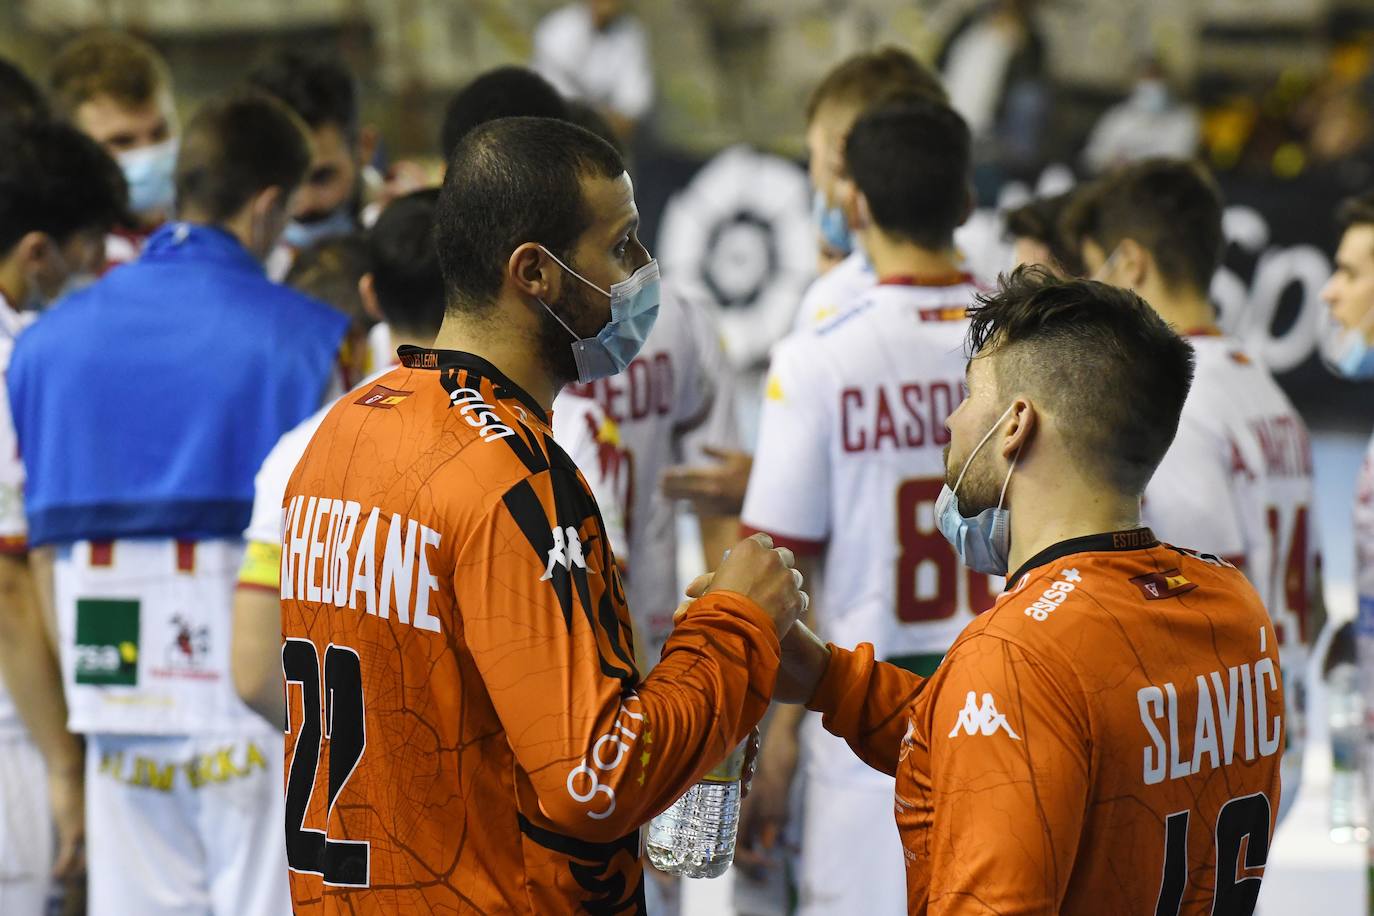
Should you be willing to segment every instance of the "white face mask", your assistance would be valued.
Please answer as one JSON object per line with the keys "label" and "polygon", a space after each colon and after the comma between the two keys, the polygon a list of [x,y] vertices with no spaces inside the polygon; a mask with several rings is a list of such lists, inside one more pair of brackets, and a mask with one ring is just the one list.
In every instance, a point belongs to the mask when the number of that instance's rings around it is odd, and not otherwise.
{"label": "white face mask", "polygon": [[1010,540],[1010,510],[1002,507],[1019,452],[1012,459],[996,506],[984,510],[972,518],[965,517],[958,508],[957,491],[978,452],[989,440],[1012,410],[1014,405],[1010,405],[988,430],[966,460],[952,490],[946,483],[937,499],[934,510],[937,527],[954,548],[961,562],[970,569],[990,575],[1006,575],[1008,571]]}
{"label": "white face mask", "polygon": [[570,326],[541,300],[537,300],[574,339],[572,346],[580,383],[585,384],[615,375],[625,370],[642,348],[656,320],[660,299],[659,269],[656,260],[651,259],[628,278],[611,285],[609,290],[603,289],[580,275],[541,245],[541,249],[569,274],[608,298],[610,302],[611,319],[594,338],[579,338]]}
{"label": "white face mask", "polygon": [[1347,328],[1333,317],[1329,308],[1322,315],[1322,323],[1318,340],[1318,351],[1327,368],[1336,375],[1351,380],[1365,380],[1374,379],[1374,349],[1367,343],[1367,336],[1374,323],[1374,306],[1366,312],[1355,326]]}

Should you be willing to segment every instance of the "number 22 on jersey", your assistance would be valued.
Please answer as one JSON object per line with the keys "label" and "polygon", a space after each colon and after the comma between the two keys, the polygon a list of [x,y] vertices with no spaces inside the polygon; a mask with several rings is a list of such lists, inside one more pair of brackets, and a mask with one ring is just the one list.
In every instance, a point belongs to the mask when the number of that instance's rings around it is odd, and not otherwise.
{"label": "number 22 on jersey", "polygon": [[[365,841],[330,839],[328,832],[338,797],[359,763],[365,748],[364,703],[359,655],[353,649],[331,643],[324,652],[323,691],[318,648],[309,639],[289,638],[282,645],[282,666],[288,690],[287,731],[293,731],[290,685],[299,685],[302,714],[288,772],[285,803],[288,867],[295,872],[321,875],[328,886],[365,887],[369,886],[370,845]],[[328,741],[327,781],[328,791],[323,829],[304,826],[316,784],[324,739]]]}

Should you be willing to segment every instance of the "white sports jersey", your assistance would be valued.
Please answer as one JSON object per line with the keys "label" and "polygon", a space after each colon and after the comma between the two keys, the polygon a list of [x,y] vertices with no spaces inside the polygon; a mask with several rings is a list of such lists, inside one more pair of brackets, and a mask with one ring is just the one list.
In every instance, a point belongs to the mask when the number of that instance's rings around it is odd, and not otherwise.
{"label": "white sports jersey", "polygon": [[660,480],[663,470],[676,463],[712,463],[700,450],[706,446],[737,448],[738,432],[734,409],[733,379],[713,319],[701,306],[678,295],[665,282],[658,317],[644,347],[624,373],[586,385],[570,386],[555,403],[554,434],[562,441],[565,399],[577,395],[594,397],[616,429],[632,470],[625,518],[629,550],[623,560],[627,565],[626,586],[639,652],[654,662],[672,627],[672,615],[678,604],[675,505],[661,493]]}
{"label": "white sports jersey", "polygon": [[[613,444],[614,430],[596,403],[585,397],[569,396],[558,400],[559,414],[555,418],[555,438],[582,471],[597,501],[612,549],[618,557],[628,550],[623,522],[628,476]],[[259,572],[272,574],[272,582],[261,581],[241,573],[240,580],[276,590],[282,536],[283,500],[289,480],[312,438],[333,404],[331,403],[283,435],[269,453],[255,477],[253,510],[244,537],[249,543],[249,564]],[[374,380],[392,370],[389,365],[358,385],[348,397],[367,397]],[[273,553],[264,565],[259,554],[264,545]]]}
{"label": "white sports jersey", "polygon": [[[22,553],[26,551],[26,523],[23,507],[24,470],[20,459],[3,376],[8,366],[16,337],[31,320],[32,314],[16,312],[0,294],[0,553]],[[0,681],[0,738],[25,737],[28,733],[19,718],[9,693]]]}
{"label": "white sports jersey", "polygon": [[[799,554],[824,554],[824,563],[816,609],[819,635],[841,646],[872,642],[879,659],[891,660],[943,654],[975,614],[991,606],[1001,582],[962,567],[954,550],[935,527],[934,506],[944,482],[943,449],[951,441],[944,423],[964,397],[966,312],[979,289],[968,279],[951,286],[878,285],[814,331],[794,334],[775,349],[766,389],[759,438],[742,517],[745,528],[765,532]],[[807,778],[855,786],[890,787],[892,780],[867,767],[840,741],[809,719],[803,731]]]}
{"label": "white sports jersey", "polygon": [[1273,617],[1286,671],[1297,674],[1305,657],[1309,601],[1319,562],[1319,547],[1315,532],[1311,449],[1305,423],[1265,367],[1252,360],[1237,341],[1221,336],[1192,336],[1197,361],[1195,378],[1181,417],[1178,434],[1146,490],[1143,502],[1144,521],[1165,541],[1225,557],[1247,574]]}
{"label": "white sports jersey", "polygon": [[944,481],[943,449],[950,437],[943,424],[964,397],[966,310],[978,289],[967,281],[951,286],[878,285],[849,310],[812,332],[793,335],[776,348],[768,380],[758,445],[742,522],[801,553],[825,553],[824,591],[819,601],[821,635],[843,646],[872,641],[880,658],[944,652],[976,612],[990,606],[994,594],[989,579],[960,569],[956,554],[935,527],[933,508]]}

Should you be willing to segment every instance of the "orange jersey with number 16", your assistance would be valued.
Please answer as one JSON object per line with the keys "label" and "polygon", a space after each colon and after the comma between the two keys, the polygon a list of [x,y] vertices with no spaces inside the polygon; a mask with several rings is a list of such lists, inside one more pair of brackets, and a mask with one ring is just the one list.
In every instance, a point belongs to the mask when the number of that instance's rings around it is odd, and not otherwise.
{"label": "orange jersey with number 16", "polygon": [[1255,906],[1279,801],[1279,761],[1284,738],[1283,697],[1273,625],[1250,583],[1226,562],[1158,543],[1147,528],[1069,540],[1040,553],[1009,579],[1015,585],[960,635],[936,673],[928,680],[874,660],[869,645],[851,653],[837,648],[811,706],[826,713],[825,724],[873,767],[896,776],[896,817],[906,857],[911,914],[1250,914]]}
{"label": "orange jersey with number 16", "polygon": [[765,612],[740,595],[716,592],[697,602],[674,633],[654,674],[641,681],[620,579],[596,504],[576,467],[554,440],[540,405],[485,360],[463,353],[405,348],[401,367],[338,402],[317,430],[286,491],[281,570],[283,668],[288,691],[286,831],[295,913],[643,913],[639,827],[729,753],[763,715],[778,662],[779,645]]}

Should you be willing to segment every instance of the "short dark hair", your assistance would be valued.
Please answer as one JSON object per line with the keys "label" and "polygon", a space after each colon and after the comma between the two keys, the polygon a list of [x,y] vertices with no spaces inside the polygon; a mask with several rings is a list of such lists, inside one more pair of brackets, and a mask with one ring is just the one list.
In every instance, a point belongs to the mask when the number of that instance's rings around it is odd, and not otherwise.
{"label": "short dark hair", "polygon": [[1349,197],[1343,201],[1338,210],[1337,219],[1342,229],[1347,229],[1356,225],[1374,225],[1374,191],[1368,191],[1361,194]]}
{"label": "short dark hair", "polygon": [[1089,238],[1108,254],[1129,237],[1150,252],[1167,287],[1185,286],[1206,293],[1221,261],[1224,245],[1221,192],[1203,165],[1194,161],[1154,157],[1122,168],[1099,179],[1075,193],[1064,214],[1062,225],[1067,242],[1078,248]]}
{"label": "short dark hair", "polygon": [[348,317],[354,325],[370,325],[374,321],[364,308],[358,283],[371,267],[369,247],[366,238],[358,232],[325,239],[301,251],[296,257],[284,280],[286,285],[333,307]]}
{"label": "short dark hair", "polygon": [[293,50],[278,52],[248,75],[248,84],[272,95],[284,102],[313,130],[328,125],[336,126],[351,145],[357,140],[359,124],[358,90],[354,76],[344,63],[337,58]]}
{"label": "short dark hair", "polygon": [[998,290],[981,296],[970,311],[969,350],[972,359],[996,354],[999,393],[1010,396],[1014,390],[1025,391],[1049,404],[1052,411],[1074,425],[1067,442],[1079,466],[1099,479],[1132,494],[1142,492],[1173,441],[1193,377],[1193,349],[1145,301],[1131,291],[1088,280],[1061,280],[1039,266],[1019,268],[1000,278]]}
{"label": "short dark hair", "polygon": [[518,66],[503,66],[482,73],[457,92],[447,104],[441,131],[441,154],[447,159],[466,134],[479,125],[504,117],[542,117],[568,120],[567,103],[550,83],[532,70]]}
{"label": "short dark hair", "polygon": [[876,50],[861,52],[847,58],[827,73],[811,93],[806,106],[806,119],[809,124],[823,106],[842,105],[862,110],[886,101],[893,92],[913,91],[939,102],[949,102],[946,90],[937,75],[908,52],[894,46],[887,46]]}
{"label": "short dark hair", "polygon": [[436,212],[435,237],[449,310],[481,314],[500,291],[507,258],[520,243],[538,242],[566,261],[571,248],[592,222],[580,189],[584,177],[616,178],[626,170],[621,156],[601,139],[572,123],[550,118],[519,117],[494,120],[471,130],[452,153]]}
{"label": "short dark hair", "polygon": [[1047,246],[1052,259],[1060,268],[1073,275],[1080,275],[1084,272],[1079,254],[1072,246],[1067,244],[1061,231],[1060,222],[1066,209],[1073,197],[1073,190],[1053,195],[1035,197],[1018,207],[1008,210],[1004,215],[1005,232],[1013,238],[1026,238]]}
{"label": "short dark hair", "polygon": [[192,117],[182,136],[175,174],[177,211],[193,208],[212,221],[225,220],[241,210],[255,194],[269,187],[280,187],[286,197],[302,182],[310,163],[310,143],[301,119],[277,99],[254,90],[237,90],[204,103]]}
{"label": "short dark hair", "polygon": [[878,106],[861,115],[849,133],[845,147],[846,169],[866,198],[875,223],[881,230],[928,249],[942,249],[951,245],[954,230],[966,219],[970,202],[971,135],[965,122],[951,107],[933,100],[911,99],[899,104]]}
{"label": "short dark hair", "polygon": [[0,119],[0,148],[6,152],[0,158],[0,255],[7,254],[26,233],[37,231],[45,233],[61,244],[78,232],[89,230],[104,231],[127,220],[127,190],[121,169],[99,145],[71,125],[43,120]]}
{"label": "short dark hair", "polygon": [[167,63],[151,45],[126,33],[111,31],[99,31],[78,36],[60,49],[53,63],[49,83],[55,105],[64,116],[71,117],[82,104],[102,95],[107,95],[122,106],[139,107],[151,102],[160,91],[170,91],[171,81]]}
{"label": "short dark hair", "polygon": [[6,59],[0,58],[0,117],[15,119],[28,119],[47,116],[47,104],[41,92],[31,79],[14,63]]}
{"label": "short dark hair", "polygon": [[434,239],[434,220],[440,190],[431,188],[413,192],[396,199],[384,209],[368,234],[369,255],[374,288],[382,314],[388,324],[404,335],[420,339],[432,339],[438,332],[445,312],[445,288]]}

